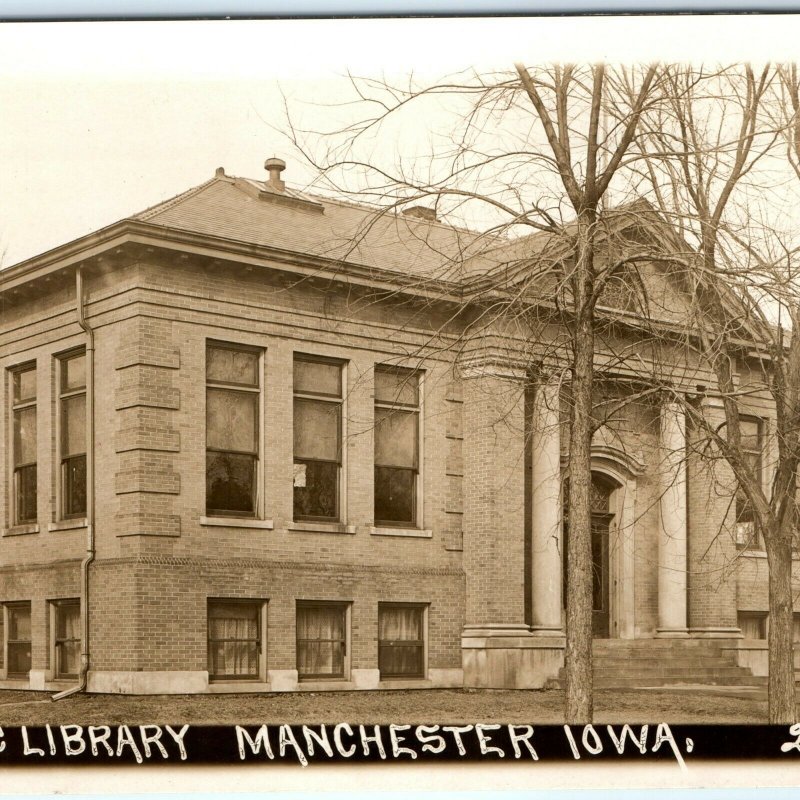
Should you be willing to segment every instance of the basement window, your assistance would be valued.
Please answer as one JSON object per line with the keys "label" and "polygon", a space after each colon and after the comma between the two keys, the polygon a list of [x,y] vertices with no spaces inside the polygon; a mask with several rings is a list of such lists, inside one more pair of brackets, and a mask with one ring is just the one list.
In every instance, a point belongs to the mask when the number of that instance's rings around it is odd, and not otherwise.
{"label": "basement window", "polygon": [[6,674],[8,678],[28,678],[31,667],[31,605],[29,601],[19,603],[9,603],[4,606],[6,635],[5,644],[7,655],[7,669]]}
{"label": "basement window", "polygon": [[378,644],[379,666],[381,679],[392,678],[423,678],[425,674],[425,626],[427,606],[422,605],[390,603],[379,603],[378,616],[379,639]]}
{"label": "basement window", "polygon": [[737,625],[740,628],[745,639],[763,640],[767,638],[767,613],[755,611],[739,611],[737,614]]}
{"label": "basement window", "polygon": [[300,679],[315,679],[345,678],[347,671],[347,639],[349,604],[337,602],[313,602],[299,601],[297,605],[296,634],[296,650],[298,675]]}
{"label": "basement window", "polygon": [[81,632],[80,609],[80,601],[76,599],[55,601],[51,604],[52,610],[53,629],[54,673],[56,678],[77,678],[80,670]]}
{"label": "basement window", "polygon": [[263,628],[262,611],[264,605],[263,601],[214,599],[208,601],[208,668],[210,680],[223,681],[246,680],[256,680],[261,677],[262,669]]}

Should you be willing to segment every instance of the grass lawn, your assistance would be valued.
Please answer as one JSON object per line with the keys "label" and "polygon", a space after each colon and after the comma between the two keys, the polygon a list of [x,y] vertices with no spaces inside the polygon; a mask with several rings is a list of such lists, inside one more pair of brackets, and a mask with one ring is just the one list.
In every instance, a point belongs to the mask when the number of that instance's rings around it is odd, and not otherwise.
{"label": "grass lawn", "polygon": [[[59,724],[159,724],[182,723],[200,724],[323,723],[350,722],[373,724],[475,723],[482,722],[561,724],[564,698],[562,691],[466,690],[423,690],[415,691],[331,692],[304,692],[263,695],[188,695],[160,696],[78,695],[53,703],[47,694],[24,691],[0,691],[0,726]],[[595,696],[595,721],[602,723],[640,723],[647,722],[741,724],[766,722],[767,710],[765,692],[699,690],[600,690]]]}

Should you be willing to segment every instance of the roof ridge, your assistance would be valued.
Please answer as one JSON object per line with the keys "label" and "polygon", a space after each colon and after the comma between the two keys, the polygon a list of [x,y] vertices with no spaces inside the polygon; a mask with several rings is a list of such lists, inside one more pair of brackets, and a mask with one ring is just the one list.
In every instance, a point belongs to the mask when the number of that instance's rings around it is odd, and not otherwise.
{"label": "roof ridge", "polygon": [[159,213],[170,209],[193,196],[217,180],[225,180],[222,176],[215,175],[210,179],[196,186],[190,188],[172,197],[148,207],[143,210],[132,215],[128,218],[142,221],[146,221]]}

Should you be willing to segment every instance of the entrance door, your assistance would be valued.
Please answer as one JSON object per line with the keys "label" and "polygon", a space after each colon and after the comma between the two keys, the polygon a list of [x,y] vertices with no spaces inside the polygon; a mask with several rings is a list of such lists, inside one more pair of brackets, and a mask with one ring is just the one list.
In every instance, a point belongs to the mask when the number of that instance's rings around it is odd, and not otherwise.
{"label": "entrance door", "polygon": [[[593,633],[594,638],[609,638],[610,632],[609,571],[609,535],[611,523],[614,515],[610,512],[610,496],[615,487],[594,475],[591,487],[591,538],[593,581],[593,609],[592,613]],[[564,521],[563,573],[563,596],[565,605],[569,585],[566,561],[566,542],[569,534],[567,510],[565,508]]]}
{"label": "entrance door", "polygon": [[609,539],[610,523],[614,516],[610,512],[610,497],[614,487],[597,475],[593,475],[590,500],[592,513],[591,538],[593,569],[593,635],[597,638],[608,638],[610,633],[609,572]]}
{"label": "entrance door", "polygon": [[612,514],[592,512],[591,536],[593,579],[593,610],[592,614],[593,634],[595,638],[609,638],[609,534]]}

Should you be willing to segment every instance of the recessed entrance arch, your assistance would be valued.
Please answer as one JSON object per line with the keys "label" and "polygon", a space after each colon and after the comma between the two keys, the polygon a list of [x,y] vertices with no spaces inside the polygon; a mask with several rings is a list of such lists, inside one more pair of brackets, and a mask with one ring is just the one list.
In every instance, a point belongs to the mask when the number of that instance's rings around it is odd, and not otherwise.
{"label": "recessed entrance arch", "polygon": [[[625,451],[610,433],[601,429],[596,436],[592,448],[592,485],[591,489],[592,529],[592,548],[594,575],[593,588],[593,631],[596,638],[635,638],[634,573],[634,532],[637,477],[644,472],[644,461]],[[564,562],[566,558],[567,512],[564,508]],[[563,578],[565,599],[568,589],[566,571]],[[568,466],[565,462],[563,473],[568,481]],[[566,499],[568,492],[565,488],[562,496]]]}

